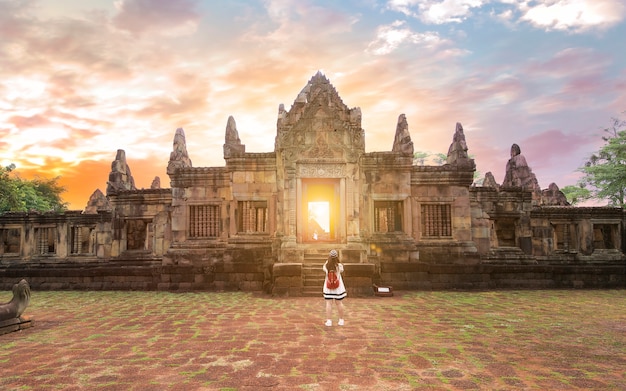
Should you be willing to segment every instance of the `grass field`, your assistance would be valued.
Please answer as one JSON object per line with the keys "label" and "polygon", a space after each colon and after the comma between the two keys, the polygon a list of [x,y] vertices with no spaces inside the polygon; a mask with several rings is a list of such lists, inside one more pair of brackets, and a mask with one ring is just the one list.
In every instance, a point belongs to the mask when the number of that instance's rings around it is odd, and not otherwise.
{"label": "grass field", "polygon": [[[249,293],[86,292],[34,292],[24,315],[34,320],[33,328],[0,336],[0,390],[392,390],[626,390],[626,290],[551,290],[543,291],[436,292],[401,292],[392,297],[346,298],[347,313],[345,326],[324,327],[324,302],[322,298],[279,298]],[[0,293],[0,304],[11,300],[10,292]]]}

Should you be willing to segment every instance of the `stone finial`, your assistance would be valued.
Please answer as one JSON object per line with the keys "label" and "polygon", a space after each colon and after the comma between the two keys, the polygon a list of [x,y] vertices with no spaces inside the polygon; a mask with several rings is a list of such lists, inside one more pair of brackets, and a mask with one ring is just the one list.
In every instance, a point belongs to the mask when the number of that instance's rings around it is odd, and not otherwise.
{"label": "stone finial", "polygon": [[497,189],[499,188],[499,186],[496,181],[492,173],[488,171],[485,175],[482,186],[485,187]]}
{"label": "stone finial", "polygon": [[183,128],[178,128],[175,133],[173,144],[173,150],[170,154],[170,159],[166,171],[168,175],[173,175],[178,168],[188,167],[192,167],[192,163],[188,155],[186,145],[186,141],[185,134]]}
{"label": "stone finial", "polygon": [[118,191],[129,190],[137,190],[129,167],[126,161],[125,151],[120,148],[117,152],[116,157],[111,166],[111,170],[107,184],[107,195],[117,193]]}
{"label": "stone finial", "polygon": [[284,104],[281,103],[279,106],[278,111],[277,126],[280,128],[287,115],[287,111],[285,109]]}
{"label": "stone finial", "polygon": [[401,114],[398,119],[394,141],[393,145],[392,152],[399,152],[403,154],[412,156],[414,152],[413,142],[411,140],[410,134],[408,128],[408,123],[405,114]]}
{"label": "stone finial", "polygon": [[156,175],[151,184],[150,190],[151,189],[159,189],[161,188],[161,184],[160,177]]}
{"label": "stone finial", "polygon": [[567,200],[565,195],[559,188],[555,183],[551,183],[547,189],[542,190],[541,195],[541,205],[560,206],[568,206],[571,204]]}
{"label": "stone finial", "polygon": [[88,203],[83,212],[83,214],[97,214],[99,210],[103,210],[108,211],[112,210],[111,204],[104,194],[102,193],[100,189],[96,189],[92,194],[89,199]]}
{"label": "stone finial", "polygon": [[521,153],[521,149],[517,144],[513,144],[511,148],[511,157],[507,163],[505,177],[503,182],[500,188],[516,187],[520,187],[525,190],[529,190],[539,194],[541,191],[536,177],[528,165],[525,158]]}
{"label": "stone finial", "polygon": [[350,122],[354,124],[360,128],[361,126],[362,117],[362,113],[360,107],[356,107],[351,109],[350,110]]}
{"label": "stone finial", "polygon": [[235,120],[233,116],[229,116],[226,127],[225,136],[225,143],[223,147],[224,153],[224,158],[228,158],[236,156],[245,153],[245,145],[241,144],[237,129]]}
{"label": "stone finial", "polygon": [[470,164],[471,160],[468,156],[468,148],[466,142],[462,124],[457,121],[454,135],[453,140],[448,150],[446,164],[454,164],[461,165]]}

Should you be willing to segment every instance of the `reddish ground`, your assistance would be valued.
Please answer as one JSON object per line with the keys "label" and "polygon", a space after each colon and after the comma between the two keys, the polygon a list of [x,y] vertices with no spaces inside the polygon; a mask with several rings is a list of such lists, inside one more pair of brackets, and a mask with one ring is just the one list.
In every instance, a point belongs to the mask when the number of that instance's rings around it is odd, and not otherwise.
{"label": "reddish ground", "polygon": [[[259,294],[237,293],[90,292],[33,292],[31,303],[24,314],[34,320],[33,328],[0,336],[0,390],[394,390],[626,390],[626,290],[578,291],[418,292],[402,292],[393,297],[346,298],[346,326],[324,326],[324,303],[322,298],[274,298]],[[0,304],[11,299],[8,292],[0,296]]]}

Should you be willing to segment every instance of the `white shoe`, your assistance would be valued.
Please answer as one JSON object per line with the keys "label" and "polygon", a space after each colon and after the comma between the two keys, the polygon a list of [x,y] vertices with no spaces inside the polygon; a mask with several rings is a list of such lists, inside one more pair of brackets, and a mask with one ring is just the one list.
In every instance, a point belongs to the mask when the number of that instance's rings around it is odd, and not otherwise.
{"label": "white shoe", "polygon": [[325,323],[325,326],[330,326],[328,327],[332,326],[332,320],[328,319]]}
{"label": "white shoe", "polygon": [[344,325],[344,321],[343,319],[339,319],[338,324],[339,326],[343,326]]}

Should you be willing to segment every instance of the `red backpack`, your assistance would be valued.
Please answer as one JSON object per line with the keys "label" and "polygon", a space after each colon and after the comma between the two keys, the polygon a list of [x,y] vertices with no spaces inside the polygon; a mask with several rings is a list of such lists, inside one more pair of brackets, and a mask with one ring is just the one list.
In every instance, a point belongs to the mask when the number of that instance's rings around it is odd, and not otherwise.
{"label": "red backpack", "polygon": [[328,272],[328,274],[326,286],[328,289],[335,289],[339,287],[339,279],[337,274],[336,271],[332,270]]}

